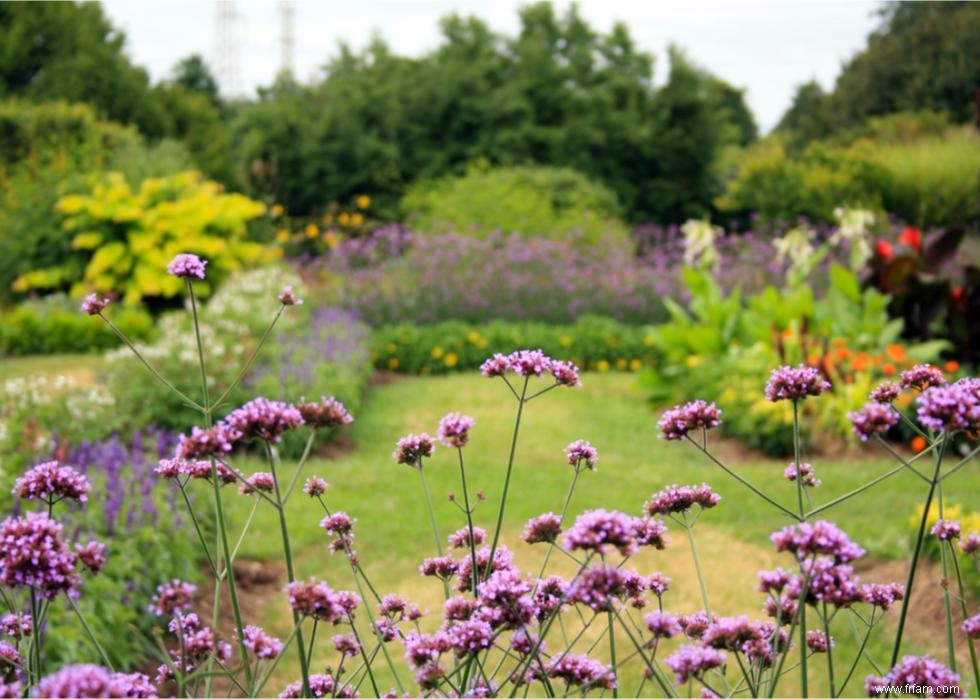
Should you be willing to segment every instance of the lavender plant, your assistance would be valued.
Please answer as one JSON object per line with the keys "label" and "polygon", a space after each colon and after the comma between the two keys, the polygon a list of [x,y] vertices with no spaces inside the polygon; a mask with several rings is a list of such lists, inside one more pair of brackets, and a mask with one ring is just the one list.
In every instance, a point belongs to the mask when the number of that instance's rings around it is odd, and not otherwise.
{"label": "lavender plant", "polygon": [[[830,386],[817,370],[805,366],[774,369],[764,393],[769,400],[793,405],[794,462],[785,474],[797,486],[795,503],[783,504],[721,461],[709,446],[708,433],[722,422],[721,410],[706,401],[694,401],[666,411],[658,424],[664,439],[688,442],[788,521],[770,537],[777,552],[785,554],[789,566],[758,574],[766,619],[717,615],[709,604],[709,581],[697,555],[695,527],[706,512],[724,504],[709,485],[671,485],[652,495],[637,515],[597,508],[570,517],[569,508],[581,477],[598,464],[599,452],[584,439],[566,446],[565,459],[573,471],[561,514],[546,512],[526,523],[522,540],[547,549],[538,575],[525,575],[501,537],[524,416],[551,390],[581,386],[578,368],[533,349],[493,355],[480,368],[484,376],[501,382],[515,402],[515,420],[499,502],[490,515],[492,530],[477,526],[484,497],[468,488],[465,455],[476,421],[458,412],[444,416],[435,435],[410,434],[397,441],[392,459],[417,471],[430,516],[435,555],[421,562],[420,574],[436,579],[446,600],[431,622],[417,604],[385,590],[368,576],[354,547],[357,519],[336,506],[324,479],[310,475],[301,490],[323,510],[321,524],[333,552],[347,560],[356,592],[318,579],[296,579],[285,505],[297,487],[317,430],[348,424],[354,418],[335,398],[292,404],[258,397],[214,420],[226,396],[210,397],[205,349],[198,336],[201,395],[179,394],[202,414],[202,424],[180,438],[174,458],[162,458],[155,472],[179,489],[215,583],[210,627],[195,614],[196,588],[180,579],[161,583],[148,608],[167,622],[168,635],[157,638],[162,659],[155,685],[145,676],[114,673],[94,635],[90,637],[105,666],[73,665],[45,675],[40,639],[45,602],[64,592],[72,606],[78,567],[101,568],[106,558],[97,543],[68,548],[50,514],[62,498],[86,498],[90,486],[80,474],[55,463],[38,465],[15,488],[24,497],[40,498],[49,510],[4,521],[0,583],[12,615],[18,613],[11,594],[30,596],[30,616],[3,618],[10,637],[28,637],[25,662],[17,645],[0,645],[0,667],[6,693],[32,692],[38,696],[150,696],[165,690],[181,696],[213,695],[221,684],[246,696],[262,696],[286,654],[295,654],[298,679],[284,688],[280,697],[422,694],[428,696],[560,695],[598,693],[641,695],[772,696],[797,672],[803,696],[823,655],[830,696],[843,696],[864,658],[879,670],[864,682],[870,695],[892,690],[962,692],[953,646],[954,602],[969,640],[974,680],[979,680],[973,643],[980,621],[968,615],[966,598],[947,589],[948,665],[929,657],[899,656],[926,522],[924,514],[907,583],[861,583],[852,566],[866,552],[835,525],[816,516],[908,469],[926,483],[925,512],[936,497],[941,507],[943,482],[972,461],[976,448],[951,466],[944,462],[953,433],[980,429],[980,379],[965,379],[950,385],[934,367],[918,366],[904,374],[900,386],[875,390],[873,403],[852,417],[855,431],[884,445],[880,434],[893,418],[882,410],[903,390],[920,390],[917,428],[930,444],[912,460],[895,453],[897,467],[840,497],[815,505],[816,471],[804,461],[799,417],[802,401],[818,399]],[[233,484],[258,507],[271,507],[277,514],[288,581],[285,592],[294,626],[284,641],[245,621],[238,603],[232,566],[253,517],[233,533],[224,514],[225,486]],[[666,548],[668,527],[684,529],[699,581],[701,608],[685,614],[668,608],[671,580],[659,572],[641,572],[627,566],[641,550]],[[462,499],[451,497],[461,513],[445,548],[424,475],[437,450],[437,438],[458,462]],[[884,666],[870,658],[867,642],[896,603],[902,602],[892,656]],[[292,477],[284,481],[277,447],[286,433],[308,429],[307,446]],[[195,329],[199,325],[193,283],[204,276],[204,261],[180,255],[170,270],[186,281]],[[932,533],[948,548],[960,537],[962,550],[976,556],[980,540],[941,516]],[[844,618],[856,628],[862,646],[853,658],[840,657],[833,634]],[[313,671],[313,652],[320,630],[341,627],[329,640],[337,659],[321,672]],[[217,526],[211,541],[201,525],[202,501],[189,496],[197,481],[206,487]],[[263,453],[269,470],[245,475],[234,463],[245,448]],[[218,632],[218,614],[226,591],[235,626],[227,639]],[[110,323],[102,300],[92,295],[82,309]],[[300,300],[287,288],[275,320]],[[552,554],[558,556],[566,575],[548,569]],[[922,472],[916,462],[932,455],[931,475]],[[170,382],[147,362],[147,368],[162,384]],[[635,679],[627,669],[639,664],[643,674]],[[381,667],[396,687],[381,684]],[[401,654],[413,675],[394,659]]]}

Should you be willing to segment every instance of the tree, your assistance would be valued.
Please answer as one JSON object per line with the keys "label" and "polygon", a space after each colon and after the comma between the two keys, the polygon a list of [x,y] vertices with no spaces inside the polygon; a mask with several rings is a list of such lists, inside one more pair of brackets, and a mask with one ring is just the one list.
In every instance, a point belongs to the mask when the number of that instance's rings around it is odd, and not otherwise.
{"label": "tree", "polygon": [[173,68],[171,82],[189,92],[203,95],[212,105],[218,107],[221,103],[218,84],[212,72],[202,57],[198,54],[193,54],[178,62]]}
{"label": "tree", "polygon": [[788,134],[791,142],[796,145],[802,145],[814,140],[825,138],[834,131],[835,121],[828,95],[814,79],[797,87],[791,106],[783,116],[777,126],[776,131]]}

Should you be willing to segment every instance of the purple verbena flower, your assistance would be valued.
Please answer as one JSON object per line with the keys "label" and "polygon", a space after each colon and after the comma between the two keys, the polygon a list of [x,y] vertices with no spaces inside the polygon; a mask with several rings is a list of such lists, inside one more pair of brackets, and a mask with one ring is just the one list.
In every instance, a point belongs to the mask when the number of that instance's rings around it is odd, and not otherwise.
{"label": "purple verbena flower", "polygon": [[545,355],[540,349],[536,350],[519,350],[510,354],[508,358],[509,368],[519,376],[526,377],[534,376],[539,377],[545,372],[550,371],[553,360]]}
{"label": "purple verbena flower", "polygon": [[980,550],[980,533],[972,532],[960,541],[960,548],[962,552],[968,555],[976,555]]}
{"label": "purple verbena flower", "polygon": [[[471,531],[469,527],[463,527],[448,536],[448,543],[450,547],[455,549],[464,548],[469,548],[471,543],[470,539]],[[472,531],[473,543],[478,546],[485,541],[487,531],[479,527],[473,527]]]}
{"label": "purple verbena flower", "polygon": [[947,383],[946,379],[941,370],[934,366],[927,364],[918,364],[909,369],[903,371],[900,376],[900,386],[903,388],[911,388],[921,391],[931,387],[942,386]]}
{"label": "purple verbena flower", "polygon": [[423,457],[431,457],[435,448],[434,440],[425,432],[418,435],[410,434],[398,440],[395,450],[392,455],[396,463],[408,465],[412,467],[421,468]]}
{"label": "purple verbena flower", "polygon": [[677,684],[682,685],[691,679],[702,675],[709,670],[719,667],[724,664],[726,657],[724,652],[712,648],[690,645],[683,645],[663,661],[675,673]]}
{"label": "purple verbena flower", "polygon": [[332,396],[328,397],[322,397],[320,402],[307,402],[303,399],[295,406],[302,417],[304,424],[314,429],[329,429],[353,423],[354,418],[343,404]]}
{"label": "purple verbena flower", "polygon": [[321,520],[320,525],[328,535],[349,535],[352,531],[355,520],[350,517],[346,512],[335,512]]}
{"label": "purple verbena flower", "polygon": [[965,620],[961,625],[961,629],[965,635],[974,640],[980,638],[980,613]]}
{"label": "purple verbena flower", "polygon": [[501,354],[497,353],[483,362],[480,369],[482,374],[486,377],[490,378],[498,376],[504,376],[507,371],[511,368],[509,358]]}
{"label": "purple verbena flower", "polygon": [[570,387],[576,387],[581,386],[581,382],[578,368],[575,363],[557,360],[552,360],[549,370],[558,385]]}
{"label": "purple verbena flower", "polygon": [[16,481],[12,493],[22,499],[33,499],[42,500],[50,504],[67,498],[80,502],[85,502],[92,487],[86,477],[70,466],[61,465],[58,461],[49,461],[35,465]]}
{"label": "purple verbena flower", "polygon": [[91,293],[85,297],[80,307],[80,310],[91,316],[94,315],[100,315],[105,308],[109,305],[110,301],[107,297],[101,297],[95,293]]}
{"label": "purple verbena flower", "polygon": [[794,553],[800,561],[812,555],[829,555],[838,563],[845,563],[853,561],[864,555],[865,551],[849,539],[847,535],[832,523],[822,520],[807,522],[789,526],[771,535],[771,541],[775,544],[777,551],[788,551]]}
{"label": "purple verbena flower", "polygon": [[957,696],[962,694],[962,689],[959,685],[960,676],[926,654],[922,657],[906,656],[882,678],[870,676],[865,681],[869,696],[877,696],[880,692],[874,690],[881,687],[902,687],[904,692],[919,694],[937,694]]}
{"label": "purple verbena flower", "polygon": [[316,497],[323,494],[329,487],[329,485],[323,478],[312,476],[306,479],[303,489],[303,492],[311,497]]}
{"label": "purple verbena flower", "polygon": [[556,541],[562,531],[561,520],[555,513],[548,512],[531,519],[526,524],[521,537],[528,544],[542,543],[548,543]]}
{"label": "purple verbena flower", "polygon": [[446,414],[440,421],[437,432],[437,436],[442,444],[449,448],[461,448],[467,444],[469,437],[469,432],[475,425],[475,420],[471,417],[463,415],[458,412]]}
{"label": "purple verbena flower", "polygon": [[78,699],[112,697],[157,697],[156,691],[151,685],[148,677],[139,673],[128,674],[112,672],[100,666],[89,664],[65,665],[60,670],[41,679],[38,684],[35,696],[42,698],[74,698]]}
{"label": "purple verbena flower", "polygon": [[190,435],[180,435],[176,454],[182,459],[197,459],[211,457],[219,457],[231,452],[236,444],[241,439],[241,435],[229,430],[222,422],[205,430],[197,426],[193,427]]}
{"label": "purple verbena flower", "polygon": [[239,491],[241,494],[246,495],[256,492],[273,492],[275,485],[275,480],[272,474],[267,472],[257,472],[246,479],[244,483],[240,486]]}
{"label": "purple verbena flower", "polygon": [[148,608],[150,612],[158,616],[171,616],[179,612],[187,611],[190,607],[197,587],[190,583],[175,579],[170,582],[159,585],[156,593],[152,598]]}
{"label": "purple verbena flower", "polygon": [[938,519],[931,529],[931,534],[941,541],[944,541],[960,537],[961,531],[960,523],[954,520]]}
{"label": "purple verbena flower", "polygon": [[656,611],[646,615],[645,618],[646,625],[654,638],[670,638],[682,632],[680,624],[676,616],[660,611]]}
{"label": "purple verbena flower", "polygon": [[440,579],[447,580],[457,573],[458,567],[458,562],[452,556],[442,556],[426,558],[420,566],[419,570],[422,575],[430,577],[439,577]]}
{"label": "purple verbena flower", "polygon": [[861,441],[866,442],[872,436],[876,434],[883,434],[896,425],[900,418],[899,413],[888,404],[877,402],[869,402],[860,409],[846,414],[852,424],[852,431]]}
{"label": "purple verbena flower", "polygon": [[928,428],[943,432],[953,432],[959,430],[976,430],[980,423],[980,381],[975,385],[969,380],[962,380],[946,386],[939,386],[926,389],[917,399],[918,408],[917,415],[919,422]]}
{"label": "purple verbena flower", "polygon": [[861,592],[862,601],[873,606],[879,607],[884,611],[888,611],[896,601],[901,601],[904,597],[905,587],[898,583],[888,583],[884,584],[876,583],[862,585]]}
{"label": "purple verbena flower", "polygon": [[190,278],[202,280],[205,278],[205,267],[208,263],[208,260],[203,260],[196,255],[184,253],[185,254],[179,254],[167,265],[167,272],[174,276],[182,278]]}
{"label": "purple verbena flower", "polygon": [[248,650],[252,651],[257,659],[268,660],[276,658],[281,653],[283,646],[282,642],[278,639],[267,634],[262,628],[252,625],[246,625],[243,630],[243,643]]}
{"label": "purple verbena flower", "polygon": [[281,401],[268,400],[262,396],[249,401],[226,416],[222,422],[228,428],[241,436],[243,440],[258,438],[271,443],[278,443],[283,433],[304,424],[303,416],[296,407]]}
{"label": "purple verbena flower", "polygon": [[579,549],[592,550],[603,556],[609,547],[615,548],[624,556],[629,556],[635,553],[637,548],[632,517],[620,512],[596,509],[587,511],[579,516],[565,536],[564,545],[571,550]]}
{"label": "purple verbena flower", "polygon": [[326,583],[317,581],[312,578],[307,581],[295,581],[287,586],[287,593],[290,606],[296,612],[304,616],[309,616],[317,620],[337,624],[344,622],[360,602],[359,598],[353,593],[344,591],[334,592]]}
{"label": "purple verbena flower", "polygon": [[828,637],[823,631],[817,630],[812,630],[807,632],[806,637],[806,645],[813,653],[826,653],[828,648],[832,648],[836,645],[833,637]]}
{"label": "purple verbena flower", "polygon": [[784,477],[791,482],[795,482],[798,472],[802,477],[802,482],[805,487],[819,487],[822,482],[816,478],[811,464],[807,463],[801,463],[798,469],[796,465],[791,463],[784,469]]}
{"label": "purple verbena flower", "polygon": [[595,465],[598,461],[599,457],[598,451],[586,440],[577,440],[567,445],[564,451],[569,464],[577,468],[583,464],[592,471]]}
{"label": "purple verbena flower", "polygon": [[33,630],[33,623],[29,614],[19,614],[9,613],[4,615],[0,620],[0,633],[18,639],[32,634]]}
{"label": "purple verbena flower", "polygon": [[284,287],[282,294],[278,295],[278,299],[283,306],[303,305],[303,300],[295,295],[293,288],[290,284]]}
{"label": "purple verbena flower", "polygon": [[448,630],[450,642],[457,656],[461,658],[471,653],[475,653],[488,648],[491,644],[491,639],[493,635],[493,630],[490,624],[482,619],[473,618],[467,620],[454,623]]}
{"label": "purple verbena flower", "polygon": [[709,509],[717,505],[721,499],[706,483],[699,486],[685,486],[669,485],[659,492],[653,495],[645,505],[645,511],[650,515],[666,515],[677,513],[686,512],[696,505],[701,509]]}
{"label": "purple verbena flower", "polygon": [[611,690],[617,687],[617,680],[613,669],[596,660],[580,654],[565,653],[557,657],[549,663],[546,669],[549,677],[556,679],[562,679],[568,687],[581,686]]}
{"label": "purple verbena flower", "polygon": [[335,649],[345,657],[355,657],[359,655],[362,650],[355,634],[350,633],[335,635],[331,639]]}
{"label": "purple verbena flower", "polygon": [[97,575],[104,567],[107,561],[106,554],[106,545],[96,541],[91,541],[84,545],[75,543],[75,549],[78,561],[88,569],[93,575]]}
{"label": "purple verbena flower", "polygon": [[650,546],[658,550],[662,550],[666,547],[667,541],[666,533],[668,529],[665,523],[659,519],[648,517],[634,519],[633,524],[634,535],[638,546]]}
{"label": "purple verbena flower", "polygon": [[708,403],[702,400],[695,400],[682,405],[678,405],[664,412],[658,423],[658,427],[664,439],[671,440],[678,440],[683,438],[692,430],[700,428],[705,429],[712,429],[721,424],[722,411],[713,403]]}
{"label": "purple verbena flower", "polygon": [[768,401],[777,402],[783,400],[801,400],[811,396],[817,396],[826,391],[830,390],[831,386],[821,375],[818,369],[801,364],[797,367],[783,366],[773,370],[765,390],[765,395]]}
{"label": "purple verbena flower", "polygon": [[870,400],[876,403],[889,404],[896,400],[901,395],[901,388],[896,382],[883,382],[873,389],[869,395]]}
{"label": "purple verbena flower", "polygon": [[46,513],[28,512],[22,518],[9,517],[0,524],[0,584],[9,587],[32,587],[45,599],[53,599],[61,593],[72,593],[80,582],[76,570],[77,557],[60,537],[62,525],[49,517]]}

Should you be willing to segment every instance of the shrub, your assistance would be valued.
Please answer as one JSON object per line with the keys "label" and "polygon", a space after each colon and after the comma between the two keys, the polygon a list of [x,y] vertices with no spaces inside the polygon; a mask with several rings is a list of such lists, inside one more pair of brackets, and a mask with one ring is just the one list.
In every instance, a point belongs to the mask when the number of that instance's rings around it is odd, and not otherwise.
{"label": "shrub", "polygon": [[[99,352],[119,345],[121,341],[108,327],[101,327],[88,322],[86,318],[79,315],[77,303],[69,301],[62,296],[54,296],[43,300],[27,302],[0,316],[0,356],[6,355],[11,356],[35,354],[90,353]],[[154,325],[153,317],[141,307],[121,308],[116,317],[116,323],[127,335],[138,340],[147,340],[152,336]]]}
{"label": "shrub", "polygon": [[[217,183],[203,180],[199,173],[190,171],[166,177],[144,180],[135,192],[120,173],[95,175],[88,193],[65,196],[57,202],[57,210],[64,218],[62,226],[84,267],[83,279],[72,276],[74,266],[71,261],[22,274],[13,284],[16,290],[61,288],[69,282],[75,295],[90,289],[120,293],[124,303],[133,304],[145,299],[168,299],[180,292],[181,281],[165,273],[166,264],[179,252],[202,253],[210,258],[211,284],[218,283],[232,272],[271,258],[271,251],[247,239],[247,222],[265,213],[264,205],[238,194],[226,194]],[[201,293],[206,296],[210,287],[203,284]]]}
{"label": "shrub", "polygon": [[724,194],[715,201],[721,211],[732,215],[747,216],[756,212],[765,220],[793,221],[802,216],[819,221],[832,222],[834,210],[842,205],[852,207],[877,208],[881,206],[882,182],[887,173],[864,149],[847,148],[814,142],[797,157],[790,156],[781,138],[774,136],[763,140],[745,150],[726,186]]}
{"label": "shrub", "polygon": [[911,142],[876,146],[875,158],[887,172],[887,177],[883,179],[882,200],[887,210],[918,226],[959,226],[978,219],[980,215],[980,134],[972,126]]}
{"label": "shrub", "polygon": [[584,369],[600,371],[617,370],[637,371],[651,362],[653,337],[648,328],[625,324],[597,316],[585,316],[572,325],[552,325],[533,323],[496,322],[476,325],[459,322],[445,322],[429,326],[418,326],[406,323],[378,328],[373,332],[372,357],[377,368],[414,374],[439,374],[477,369],[490,353],[507,353],[514,346],[538,347],[549,354],[563,356]]}
{"label": "shrub", "polygon": [[625,228],[617,218],[619,210],[615,195],[603,186],[568,168],[525,167],[474,169],[464,176],[413,185],[401,202],[408,225],[422,233],[458,233],[483,238],[495,231],[556,239],[563,239],[576,232],[583,242],[597,242],[607,235],[625,237]]}

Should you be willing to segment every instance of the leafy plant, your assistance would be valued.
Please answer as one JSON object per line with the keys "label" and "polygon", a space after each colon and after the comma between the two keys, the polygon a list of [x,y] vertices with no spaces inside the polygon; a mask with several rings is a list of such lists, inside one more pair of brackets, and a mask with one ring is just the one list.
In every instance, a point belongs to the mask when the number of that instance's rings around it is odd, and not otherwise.
{"label": "leafy plant", "polygon": [[[207,255],[211,261],[211,284],[219,282],[232,272],[271,259],[271,251],[247,238],[247,222],[265,213],[264,205],[239,194],[225,193],[217,183],[203,180],[199,173],[189,171],[170,176],[145,180],[135,192],[120,173],[96,174],[88,193],[65,196],[58,201],[57,210],[64,218],[62,227],[83,262],[84,270],[82,279],[73,278],[71,262],[25,273],[13,284],[16,290],[60,288],[70,283],[75,296],[88,289],[119,293],[126,304],[136,304],[145,298],[157,300],[174,297],[181,288],[179,280],[166,274],[165,266],[177,253],[190,251]],[[202,294],[208,293],[209,285],[203,285]]]}

